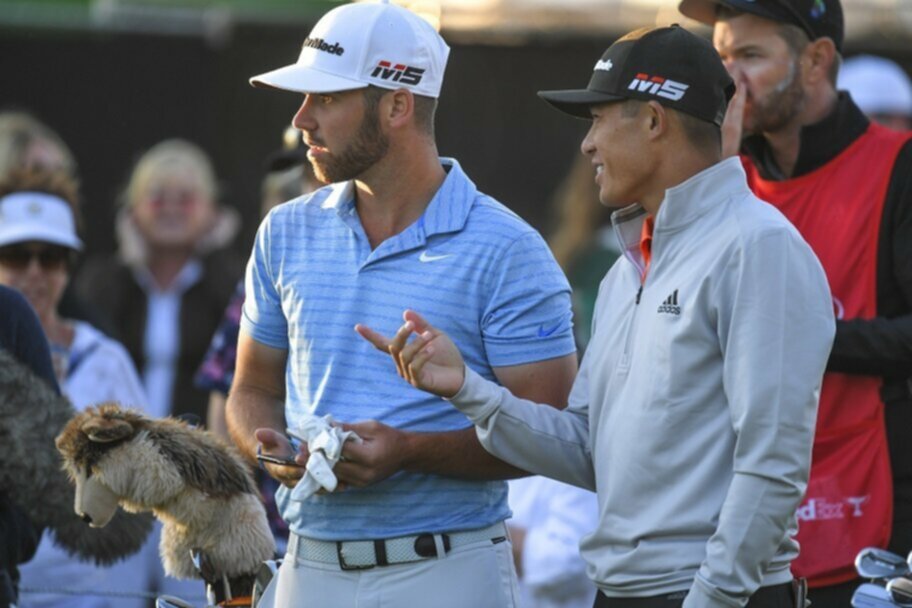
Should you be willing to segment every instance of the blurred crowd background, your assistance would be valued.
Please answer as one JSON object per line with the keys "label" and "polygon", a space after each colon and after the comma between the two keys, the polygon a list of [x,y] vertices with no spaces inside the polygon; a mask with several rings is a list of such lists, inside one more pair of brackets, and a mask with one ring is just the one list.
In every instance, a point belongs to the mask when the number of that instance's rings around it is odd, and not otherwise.
{"label": "blurred crowd background", "polygon": [[[325,11],[340,3],[321,0],[0,0],[0,178],[9,192],[43,190],[55,196],[73,208],[79,235],[63,223],[43,238],[6,236],[1,283],[20,289],[36,309],[51,343],[62,345],[57,373],[65,392],[80,407],[103,398],[131,399],[102,392],[129,384],[152,415],[194,413],[213,430],[224,433],[223,398],[230,385],[242,289],[238,282],[260,217],[271,206],[314,187],[297,134],[287,128],[299,102],[292,96],[250,88],[248,77],[296,58],[303,37]],[[577,148],[588,123],[558,116],[535,96],[537,90],[566,88],[588,80],[590,62],[615,38],[636,26],[680,23],[708,36],[708,30],[679,16],[676,0],[414,0],[402,2],[438,26],[452,49],[437,116],[437,142],[442,155],[456,157],[481,190],[501,200],[544,234],[573,285],[578,343],[583,350],[599,280],[618,254],[608,227],[608,211],[598,205],[592,169]],[[591,592],[575,548],[580,536],[594,524],[594,495],[550,487],[543,479],[512,483],[517,566],[531,585],[566,589],[566,601],[531,603],[536,606],[591,605]],[[847,25],[846,56],[877,55],[895,63],[869,58],[847,62],[842,75],[862,109],[885,121],[912,117],[912,0],[843,0]],[[94,365],[106,380],[77,383],[75,353],[90,343],[104,344],[111,357]],[[24,587],[43,581],[63,557],[46,548],[47,555],[25,570]],[[60,169],[67,177],[49,185],[45,177],[13,173],[26,165]],[[58,596],[25,595],[23,606],[62,605]],[[92,327],[69,320],[86,319],[123,345],[111,345]],[[169,225],[161,210],[182,209],[182,219]],[[129,583],[129,588],[168,589],[152,581]],[[87,571],[76,568],[70,578],[91,585]],[[54,287],[50,295],[40,293],[41,280]],[[153,542],[142,559],[156,561]],[[133,564],[134,571],[157,571],[157,567]],[[278,536],[284,531],[271,511]],[[264,494],[274,490],[264,478]]]}
{"label": "blurred crowd background", "polygon": [[[84,204],[87,253],[113,251],[115,203],[139,154],[164,138],[181,137],[200,145],[212,157],[219,180],[221,201],[239,211],[244,224],[237,246],[245,250],[257,223],[263,162],[295,110],[296,100],[280,93],[256,91],[247,84],[248,77],[298,54],[302,36],[333,3],[319,0],[19,0],[0,0],[0,107],[26,109],[54,128],[72,149],[78,162]],[[676,0],[413,0],[412,6],[438,22],[453,49],[438,113],[438,142],[442,154],[457,157],[481,189],[506,203],[547,236],[556,217],[548,202],[574,160],[584,125],[553,114],[535,95],[536,90],[561,87],[587,79],[586,66],[613,38],[636,26],[686,21],[676,12]],[[904,0],[846,0],[847,56],[862,52],[888,56],[906,68],[912,66],[912,3]]]}

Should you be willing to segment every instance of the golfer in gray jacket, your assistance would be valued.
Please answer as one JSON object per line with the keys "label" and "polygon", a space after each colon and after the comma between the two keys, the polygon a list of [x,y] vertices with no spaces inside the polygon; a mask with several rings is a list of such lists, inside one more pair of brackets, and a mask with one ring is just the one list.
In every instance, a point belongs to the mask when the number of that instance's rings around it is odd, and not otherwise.
{"label": "golfer in gray jacket", "polygon": [[797,554],[795,511],[807,483],[819,387],[835,329],[830,293],[821,265],[799,234],[777,210],[750,194],[739,159],[721,160],[719,128],[734,87],[711,44],[678,27],[634,31],[613,44],[596,63],[587,89],[540,93],[554,107],[593,122],[581,148],[592,160],[602,203],[619,208],[612,221],[624,255],[610,270],[600,286],[592,339],[564,411],[523,401],[466,366],[450,339],[415,312],[407,310],[403,327],[391,340],[361,325],[356,329],[377,347],[392,354],[400,374],[413,385],[446,398],[475,424],[483,446],[492,454],[523,469],[598,491],[600,523],[580,544],[591,577],[599,589],[596,607],[794,606],[790,562]]}

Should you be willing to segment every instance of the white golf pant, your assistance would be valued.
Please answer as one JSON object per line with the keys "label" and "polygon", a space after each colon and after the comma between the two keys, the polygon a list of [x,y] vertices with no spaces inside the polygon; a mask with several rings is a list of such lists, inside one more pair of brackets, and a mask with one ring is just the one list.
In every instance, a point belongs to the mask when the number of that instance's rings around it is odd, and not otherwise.
{"label": "white golf pant", "polygon": [[517,580],[512,557],[512,546],[509,539],[495,543],[487,539],[454,548],[441,557],[435,557],[413,562],[376,567],[362,570],[343,570],[337,565],[302,559],[287,553],[281,567],[265,592],[257,608],[516,608],[518,604]]}

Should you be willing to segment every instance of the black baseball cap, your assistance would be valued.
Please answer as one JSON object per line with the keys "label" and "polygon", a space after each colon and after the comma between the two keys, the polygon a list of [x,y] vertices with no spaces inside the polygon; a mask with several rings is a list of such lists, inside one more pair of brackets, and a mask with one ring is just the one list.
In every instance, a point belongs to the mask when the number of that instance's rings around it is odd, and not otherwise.
{"label": "black baseball cap", "polygon": [[680,12],[688,17],[712,26],[716,20],[717,6],[723,6],[778,22],[792,24],[802,29],[812,41],[826,36],[832,39],[837,49],[841,51],[844,35],[844,19],[840,0],[681,0],[679,7]]}
{"label": "black baseball cap", "polygon": [[721,126],[728,104],[735,90],[735,85],[710,42],[674,24],[669,27],[637,29],[620,38],[606,50],[595,66],[587,88],[577,90],[539,91],[539,96],[561,111],[582,118],[591,118],[590,106],[628,99],[658,102],[670,108]]}

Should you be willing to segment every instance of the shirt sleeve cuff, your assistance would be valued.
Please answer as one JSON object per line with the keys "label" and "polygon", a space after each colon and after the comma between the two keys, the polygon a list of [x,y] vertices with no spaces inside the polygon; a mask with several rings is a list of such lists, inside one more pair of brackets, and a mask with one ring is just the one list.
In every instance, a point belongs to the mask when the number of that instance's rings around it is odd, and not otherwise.
{"label": "shirt sleeve cuff", "polygon": [[497,411],[500,407],[502,387],[484,378],[466,365],[463,385],[455,395],[447,400],[463,413],[475,424],[480,424]]}
{"label": "shirt sleeve cuff", "polygon": [[749,598],[739,599],[723,593],[717,589],[710,589],[697,575],[683,603],[682,608],[739,608],[745,605]]}

